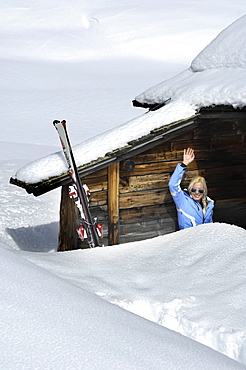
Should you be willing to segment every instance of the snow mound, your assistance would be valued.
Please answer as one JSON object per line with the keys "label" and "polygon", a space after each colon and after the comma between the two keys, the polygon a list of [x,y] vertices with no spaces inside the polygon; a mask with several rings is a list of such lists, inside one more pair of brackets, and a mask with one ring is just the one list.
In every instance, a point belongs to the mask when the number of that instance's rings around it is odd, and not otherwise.
{"label": "snow mound", "polygon": [[194,72],[198,72],[213,68],[223,68],[227,67],[231,68],[238,67],[246,67],[246,50],[245,46],[246,30],[246,15],[244,15],[222,31],[200,54],[192,61],[191,66],[191,70]]}
{"label": "snow mound", "polygon": [[203,369],[243,369],[243,365],[236,362],[202,345],[111,304],[91,293],[86,291],[27,261],[19,255],[1,248],[0,253],[0,264],[2,273],[1,286],[1,336],[0,345],[2,350],[1,363],[1,369],[9,369],[11,364],[11,370],[24,369],[84,369],[151,369],[190,369],[195,367],[197,363],[203,364]]}
{"label": "snow mound", "polygon": [[44,254],[23,252],[20,253],[30,261],[64,279],[125,309],[217,350],[238,361],[246,364],[246,337],[245,314],[246,291],[245,278],[246,248],[246,230],[233,225],[217,223],[206,224],[147,240],[103,248],[57,253],[48,253]]}
{"label": "snow mound", "polygon": [[203,107],[215,105],[230,105],[236,108],[241,108],[246,105],[246,94],[245,90],[246,76],[246,50],[245,46],[246,40],[246,14],[221,32],[192,62],[190,68],[175,76],[150,88],[135,98],[137,102],[150,104],[161,103],[170,99],[177,101],[184,101],[192,106],[197,110]]}

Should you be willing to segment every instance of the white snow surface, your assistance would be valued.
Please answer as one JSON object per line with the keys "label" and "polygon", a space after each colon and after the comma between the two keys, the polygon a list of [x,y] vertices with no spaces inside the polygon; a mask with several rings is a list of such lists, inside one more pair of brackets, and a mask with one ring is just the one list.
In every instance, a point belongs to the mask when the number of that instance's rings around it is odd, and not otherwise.
{"label": "white snow surface", "polygon": [[246,81],[246,14],[225,29],[203,50],[198,55],[192,62],[190,68],[174,77],[167,80],[153,87],[136,97],[137,101],[150,104],[163,102],[169,99],[177,101],[184,101],[190,104],[196,109],[203,107],[214,105],[231,105],[236,108],[240,108],[246,105],[246,93],[244,88]]}
{"label": "white snow surface", "polygon": [[[1,286],[2,303],[1,322],[1,344],[3,348],[1,365],[4,370],[11,364],[11,369],[25,368],[60,369],[126,369],[189,369],[193,368],[210,369],[239,369],[245,367],[194,341],[200,342],[246,364],[245,323],[245,249],[246,231],[234,226],[219,224],[209,224],[194,229],[181,231],[167,236],[120,246],[62,253],[34,253],[19,251],[11,251],[1,248],[1,269],[2,273]],[[183,336],[193,338],[194,342]]]}
{"label": "white snow surface", "polygon": [[191,63],[191,69],[195,72],[199,72],[203,71],[207,69],[222,68],[246,68],[246,50],[245,46],[246,34],[246,15],[244,15],[227,27],[200,53],[198,55]]}
{"label": "white snow surface", "polygon": [[[124,146],[130,141],[148,134],[151,130],[194,115],[201,107],[215,105],[231,105],[236,108],[241,108],[246,105],[246,92],[245,88],[246,80],[246,31],[246,14],[222,31],[193,61],[190,68],[172,78],[149,89],[136,98],[140,103],[160,103],[171,99],[170,103],[157,111],[150,112],[97,136],[74,147],[74,151],[77,165],[79,166],[104,156],[111,151]],[[16,178],[27,183],[35,183],[51,177],[60,175],[66,171],[66,165],[63,155],[59,152],[36,161],[20,169],[16,174]]]}
{"label": "white snow surface", "polygon": [[[91,139],[96,134],[94,151],[100,154],[114,147],[112,143],[104,144],[111,136],[123,146],[126,133],[123,123],[132,121],[138,110],[131,107],[130,100],[135,94],[185,69],[190,62],[218,33],[245,13],[245,4],[240,0],[208,0],[201,2],[174,0],[155,1],[141,0],[116,2],[112,0],[99,1],[67,1],[11,1],[1,2],[0,49],[1,128],[0,133],[0,264],[1,268],[0,311],[0,370],[62,369],[183,369],[244,369],[246,364],[245,289],[246,231],[235,226],[217,223],[181,231],[154,239],[111,247],[57,253],[60,189],[56,190],[37,198],[27,194],[24,190],[9,184],[9,179],[20,167],[60,149],[57,135],[52,125],[53,119],[66,118],[72,143],[86,142],[76,148],[76,158],[85,155],[86,161],[90,161]],[[134,134],[140,129],[141,136],[145,134],[144,119],[153,127],[161,120],[181,119],[178,111],[174,117],[172,106],[178,109],[180,103],[187,116],[193,115],[194,106],[185,100],[173,100],[163,110],[138,117],[133,126]],[[50,155],[60,172],[64,165],[61,153]],[[40,178],[36,165],[32,164],[30,180],[34,177]],[[40,168],[45,174],[52,168],[47,164]]]}

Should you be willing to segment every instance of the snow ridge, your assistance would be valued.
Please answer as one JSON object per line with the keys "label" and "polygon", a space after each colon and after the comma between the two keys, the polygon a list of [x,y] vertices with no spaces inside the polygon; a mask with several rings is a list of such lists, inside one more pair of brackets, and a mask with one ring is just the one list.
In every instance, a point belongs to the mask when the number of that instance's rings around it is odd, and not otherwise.
{"label": "snow ridge", "polygon": [[245,45],[246,33],[246,14],[234,22],[225,29],[193,60],[190,67],[193,72],[199,72],[203,71],[207,69],[216,68],[236,68],[240,67],[245,68],[246,66],[246,49]]}

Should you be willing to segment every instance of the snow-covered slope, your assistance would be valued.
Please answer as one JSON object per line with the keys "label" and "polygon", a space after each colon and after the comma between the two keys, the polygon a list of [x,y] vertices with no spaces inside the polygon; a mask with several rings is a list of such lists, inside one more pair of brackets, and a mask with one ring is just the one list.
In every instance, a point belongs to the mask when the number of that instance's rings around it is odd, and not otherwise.
{"label": "snow-covered slope", "polygon": [[[146,135],[152,130],[162,126],[194,115],[200,107],[215,105],[231,105],[236,108],[240,108],[246,105],[246,92],[245,88],[246,80],[246,51],[242,46],[246,43],[246,14],[228,27],[195,58],[190,68],[176,76],[147,90],[136,98],[137,102],[150,104],[163,102],[171,98],[170,102],[161,109],[138,117],[126,123],[75,146],[74,151],[77,165],[80,166],[105,155],[107,153],[124,146],[130,141]],[[34,183],[66,172],[66,166],[63,155],[59,152],[36,161],[19,170],[15,176],[18,180],[28,183]],[[230,59],[228,55],[229,47],[231,51]]]}
{"label": "snow-covered slope", "polygon": [[[113,247],[59,253],[35,253],[5,250],[1,245],[0,251],[1,281],[1,312],[0,316],[1,332],[0,346],[2,347],[0,369],[21,369],[125,369],[165,369],[169,370],[212,369],[241,369],[246,367],[214,351],[163,327],[170,328],[220,351],[246,364],[245,351],[245,338],[246,332],[244,316],[245,298],[244,272],[246,231],[229,225],[209,224],[201,226],[200,230],[190,229],[148,241]],[[199,231],[199,239],[196,243],[194,237]],[[130,313],[116,306],[120,306],[136,314]]]}

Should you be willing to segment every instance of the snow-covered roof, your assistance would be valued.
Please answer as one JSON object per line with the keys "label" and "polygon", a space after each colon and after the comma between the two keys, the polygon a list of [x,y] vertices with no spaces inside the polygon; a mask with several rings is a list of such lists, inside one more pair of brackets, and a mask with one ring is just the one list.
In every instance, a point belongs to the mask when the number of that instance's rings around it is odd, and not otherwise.
{"label": "snow-covered roof", "polygon": [[[103,157],[108,153],[127,146],[129,142],[144,137],[152,131],[175,122],[188,119],[197,113],[201,108],[216,105],[228,105],[238,109],[246,106],[246,51],[245,47],[246,41],[246,15],[244,15],[219,34],[192,62],[190,68],[176,76],[153,87],[136,97],[137,101],[141,103],[154,104],[167,101],[166,105],[156,111],[151,111],[132,120],[127,123],[110,130],[101,135],[97,136],[74,147],[75,159],[78,167],[82,166]],[[35,161],[20,169],[13,178],[20,182],[32,184],[51,178],[59,176],[67,172],[67,167],[62,152],[57,152]]]}
{"label": "snow-covered roof", "polygon": [[156,103],[161,103],[171,98],[171,101],[185,101],[197,109],[205,106],[218,105],[231,105],[234,107],[240,108],[246,105],[246,91],[245,87],[246,77],[246,14],[225,29],[202,51],[198,55],[192,62],[189,68],[176,76],[165,81],[149,89],[136,97],[135,100],[140,103],[152,105]]}

